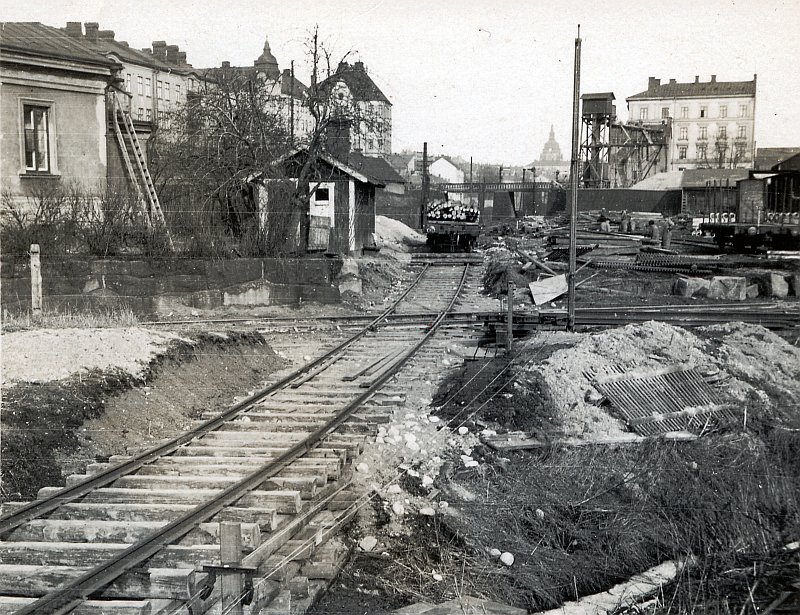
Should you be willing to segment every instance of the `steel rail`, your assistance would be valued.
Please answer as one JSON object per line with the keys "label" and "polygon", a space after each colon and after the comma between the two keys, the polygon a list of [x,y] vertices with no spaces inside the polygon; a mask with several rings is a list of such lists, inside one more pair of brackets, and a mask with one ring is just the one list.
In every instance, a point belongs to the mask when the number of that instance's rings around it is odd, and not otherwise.
{"label": "steel rail", "polygon": [[179,540],[199,524],[206,521],[278,473],[300,457],[318,446],[343,423],[366,401],[374,395],[428,340],[436,331],[447,313],[455,303],[464,285],[469,267],[467,263],[459,284],[447,308],[441,312],[424,336],[405,353],[392,369],[385,372],[367,389],[306,438],[237,483],[227,488],[210,500],[200,505],[112,558],[107,562],[88,571],[64,587],[49,593],[15,612],[15,615],[67,615],[95,593],[130,570],[142,564],[165,546]]}
{"label": "steel rail", "polygon": [[192,429],[179,435],[128,460],[119,463],[70,487],[66,487],[44,499],[34,501],[16,511],[0,517],[0,537],[24,523],[53,511],[63,504],[71,502],[126,475],[159,458],[169,454],[193,440],[219,428],[223,424],[236,417],[243,410],[260,401],[272,393],[284,387],[307,371],[316,367],[362,337],[377,326],[381,321],[394,312],[398,305],[420,281],[428,268],[425,267],[413,282],[392,305],[354,335],[340,343],[336,347],[309,363],[302,366],[271,385],[257,392],[232,406],[227,410]]}

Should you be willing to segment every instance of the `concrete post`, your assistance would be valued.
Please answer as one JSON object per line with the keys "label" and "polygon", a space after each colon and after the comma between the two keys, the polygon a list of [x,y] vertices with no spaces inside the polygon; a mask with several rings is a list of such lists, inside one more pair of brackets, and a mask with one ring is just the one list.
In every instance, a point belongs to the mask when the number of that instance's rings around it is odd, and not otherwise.
{"label": "concrete post", "polygon": [[[238,571],[224,572],[220,573],[222,608],[222,612],[228,615],[244,615],[243,600],[244,585],[242,572]],[[241,524],[236,522],[220,522],[220,562],[222,566],[228,565],[238,567],[241,563],[242,546],[241,541]]]}
{"label": "concrete post", "polygon": [[41,315],[42,303],[42,281],[40,257],[40,246],[37,244],[32,244],[30,248],[31,291],[31,302],[32,314],[37,317]]}

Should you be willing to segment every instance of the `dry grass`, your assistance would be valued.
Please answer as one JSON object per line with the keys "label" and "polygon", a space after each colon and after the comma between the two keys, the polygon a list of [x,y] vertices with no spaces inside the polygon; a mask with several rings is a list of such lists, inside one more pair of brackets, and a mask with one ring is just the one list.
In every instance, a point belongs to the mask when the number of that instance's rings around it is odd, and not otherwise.
{"label": "dry grass", "polygon": [[4,309],[2,320],[0,324],[3,332],[50,328],[58,329],[63,328],[90,328],[129,327],[138,325],[139,319],[130,308],[122,307],[104,309],[96,309],[85,311],[73,311],[68,308],[60,311],[43,309],[41,314],[35,316],[29,311],[14,314]]}

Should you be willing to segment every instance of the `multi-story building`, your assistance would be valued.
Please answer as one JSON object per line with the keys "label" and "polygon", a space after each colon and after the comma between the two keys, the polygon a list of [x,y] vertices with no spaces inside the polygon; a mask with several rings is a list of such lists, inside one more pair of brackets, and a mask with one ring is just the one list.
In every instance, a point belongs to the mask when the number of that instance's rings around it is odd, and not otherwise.
{"label": "multi-story building", "polygon": [[697,76],[693,83],[679,83],[674,79],[662,84],[660,78],[650,77],[647,90],[627,98],[629,113],[629,123],[640,123],[644,125],[671,124],[669,139],[668,170],[703,168],[752,168],[755,157],[755,140],[756,74],[752,81],[730,82],[718,81],[713,74],[709,82],[701,82]]}
{"label": "multi-story building", "polygon": [[128,102],[132,118],[137,122],[145,122],[154,126],[169,121],[170,114],[182,108],[191,94],[200,89],[203,81],[203,75],[187,63],[186,53],[180,51],[178,45],[169,45],[164,41],[153,41],[152,47],[139,50],[133,48],[125,41],[117,41],[113,30],[100,30],[97,22],[68,22],[64,31],[68,36],[81,42],[122,66],[123,89],[129,94]]}
{"label": "multi-story building", "polygon": [[347,100],[352,100],[358,115],[351,131],[351,145],[353,149],[369,156],[381,156],[386,157],[391,154],[392,126],[391,103],[368,74],[363,62],[357,61],[351,65],[346,62],[339,63],[337,70],[320,85],[330,90],[332,96]]}

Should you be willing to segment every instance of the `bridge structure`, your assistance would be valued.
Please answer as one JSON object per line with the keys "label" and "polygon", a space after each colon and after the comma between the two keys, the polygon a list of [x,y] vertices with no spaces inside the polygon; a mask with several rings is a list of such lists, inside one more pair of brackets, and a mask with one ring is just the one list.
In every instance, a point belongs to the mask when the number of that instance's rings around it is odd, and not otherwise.
{"label": "bridge structure", "polygon": [[[537,205],[548,205],[550,192],[561,188],[557,183],[549,181],[527,181],[525,182],[480,182],[444,183],[432,185],[434,189],[448,193],[477,195],[478,205],[482,213],[483,224],[490,224],[494,215],[494,193],[507,193],[513,210],[514,217],[537,213]],[[521,198],[525,194],[533,195],[530,200]],[[528,204],[528,209],[524,206]]]}

